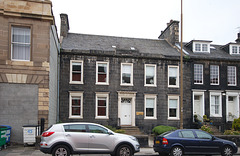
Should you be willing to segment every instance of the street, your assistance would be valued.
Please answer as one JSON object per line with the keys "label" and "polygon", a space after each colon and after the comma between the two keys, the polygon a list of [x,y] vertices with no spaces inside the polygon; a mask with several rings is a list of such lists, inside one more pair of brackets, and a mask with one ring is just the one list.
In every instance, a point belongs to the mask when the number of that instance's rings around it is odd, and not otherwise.
{"label": "street", "polygon": [[[35,146],[29,146],[25,147],[22,145],[13,145],[15,146],[10,146],[6,148],[8,149],[2,149],[4,150],[0,151],[0,156],[20,156],[18,155],[25,156],[50,156],[50,154],[45,154],[41,152],[42,151],[36,149]],[[134,155],[139,156],[156,156],[159,154],[155,152],[154,152],[152,148],[141,148],[140,152],[139,152]],[[111,156],[108,154],[83,154],[80,156]],[[240,155],[240,153],[235,154],[238,155]],[[240,149],[238,150],[239,152],[240,150]],[[79,154],[75,155],[77,156]],[[187,156],[189,155],[184,155]],[[194,155],[197,156],[199,155]],[[216,155],[219,156],[221,155]]]}

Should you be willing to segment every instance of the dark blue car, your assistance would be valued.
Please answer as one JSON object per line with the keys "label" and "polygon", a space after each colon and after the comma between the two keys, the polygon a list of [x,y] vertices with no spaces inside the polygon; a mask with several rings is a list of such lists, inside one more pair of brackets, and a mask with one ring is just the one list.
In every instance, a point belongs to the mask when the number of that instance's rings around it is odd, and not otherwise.
{"label": "dark blue car", "polygon": [[161,155],[165,155],[178,156],[182,156],[183,154],[196,155],[211,155],[220,154],[223,156],[231,156],[235,153],[237,153],[238,148],[235,143],[230,141],[218,138],[204,131],[193,129],[179,129],[181,130],[170,131],[162,134],[154,138],[154,145],[153,147],[155,152],[157,152]]}

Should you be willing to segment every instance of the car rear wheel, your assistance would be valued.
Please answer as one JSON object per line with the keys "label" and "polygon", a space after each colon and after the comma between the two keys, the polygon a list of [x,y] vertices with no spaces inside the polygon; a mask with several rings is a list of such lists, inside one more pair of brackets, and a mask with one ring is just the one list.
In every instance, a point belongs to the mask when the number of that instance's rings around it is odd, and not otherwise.
{"label": "car rear wheel", "polygon": [[59,145],[55,147],[52,153],[52,156],[70,156],[70,151],[68,147],[64,145]]}
{"label": "car rear wheel", "polygon": [[233,151],[232,147],[228,146],[225,146],[222,151],[222,156],[232,156],[233,155]]}
{"label": "car rear wheel", "polygon": [[173,147],[171,151],[170,156],[182,156],[183,155],[183,151],[181,147],[177,146],[176,146],[174,147]]}
{"label": "car rear wheel", "polygon": [[133,154],[132,148],[128,145],[122,145],[118,148],[117,152],[117,156],[132,156]]}

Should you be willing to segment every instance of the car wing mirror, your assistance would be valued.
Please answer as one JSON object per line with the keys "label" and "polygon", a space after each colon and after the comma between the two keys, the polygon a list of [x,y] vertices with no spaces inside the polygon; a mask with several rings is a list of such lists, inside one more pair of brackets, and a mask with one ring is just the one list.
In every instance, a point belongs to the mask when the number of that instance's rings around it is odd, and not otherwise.
{"label": "car wing mirror", "polygon": [[212,140],[215,140],[216,139],[215,136],[212,136]]}
{"label": "car wing mirror", "polygon": [[114,135],[113,132],[109,131],[108,132],[109,135]]}

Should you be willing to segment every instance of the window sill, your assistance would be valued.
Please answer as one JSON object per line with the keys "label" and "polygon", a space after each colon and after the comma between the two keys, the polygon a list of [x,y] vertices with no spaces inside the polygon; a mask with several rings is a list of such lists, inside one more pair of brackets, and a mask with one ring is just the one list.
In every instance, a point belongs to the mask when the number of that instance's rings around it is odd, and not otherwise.
{"label": "window sill", "polygon": [[181,120],[178,118],[168,118],[168,120]]}
{"label": "window sill", "polygon": [[157,87],[157,85],[149,85],[145,84],[144,87]]}
{"label": "window sill", "polygon": [[155,117],[144,117],[144,120],[157,120],[157,118]]}
{"label": "window sill", "polygon": [[174,86],[172,85],[168,85],[168,88],[179,88],[179,85]]}
{"label": "window sill", "polygon": [[109,83],[95,83],[95,85],[109,85]]}
{"label": "window sill", "polygon": [[69,119],[83,119],[83,117],[79,116],[70,116]]}
{"label": "window sill", "polygon": [[95,117],[95,119],[109,119],[109,117]]}
{"label": "window sill", "polygon": [[133,84],[119,84],[122,86],[133,86]]}
{"label": "window sill", "polygon": [[70,84],[83,84],[83,82],[75,82],[71,81],[71,82],[68,83]]}

